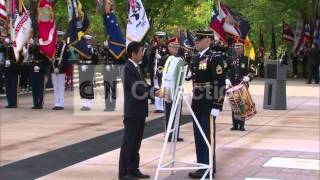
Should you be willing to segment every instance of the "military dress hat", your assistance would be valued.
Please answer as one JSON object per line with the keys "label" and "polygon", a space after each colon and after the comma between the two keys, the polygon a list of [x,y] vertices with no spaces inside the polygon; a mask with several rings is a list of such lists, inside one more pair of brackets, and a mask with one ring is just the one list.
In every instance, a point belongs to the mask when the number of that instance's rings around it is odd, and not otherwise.
{"label": "military dress hat", "polygon": [[65,32],[61,31],[57,31],[57,35],[60,36],[64,36],[65,34]]}
{"label": "military dress hat", "polygon": [[167,41],[167,46],[178,47],[180,46],[178,39],[179,38],[174,37],[170,39]]}
{"label": "military dress hat", "polygon": [[165,37],[166,35],[166,33],[162,31],[159,31],[155,33],[156,36],[161,37]]}
{"label": "military dress hat", "polygon": [[91,40],[92,38],[92,36],[90,35],[86,35],[84,36],[86,40]]}
{"label": "military dress hat", "polygon": [[202,30],[200,31],[195,31],[194,33],[196,42],[197,41],[202,40],[202,39],[207,38],[212,38],[214,37],[213,32],[214,31],[208,30]]}

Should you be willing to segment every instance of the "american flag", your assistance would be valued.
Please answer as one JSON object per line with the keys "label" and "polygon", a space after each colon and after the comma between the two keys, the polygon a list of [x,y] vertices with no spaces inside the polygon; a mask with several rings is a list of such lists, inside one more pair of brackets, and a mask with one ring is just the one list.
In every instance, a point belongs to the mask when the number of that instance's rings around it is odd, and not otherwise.
{"label": "american flag", "polygon": [[310,45],[311,39],[311,29],[309,24],[307,22],[305,25],[304,35],[306,44],[307,44],[307,47],[310,47],[311,43]]}
{"label": "american flag", "polygon": [[5,0],[0,0],[0,20],[5,21],[6,21],[8,17],[7,13],[6,2]]}

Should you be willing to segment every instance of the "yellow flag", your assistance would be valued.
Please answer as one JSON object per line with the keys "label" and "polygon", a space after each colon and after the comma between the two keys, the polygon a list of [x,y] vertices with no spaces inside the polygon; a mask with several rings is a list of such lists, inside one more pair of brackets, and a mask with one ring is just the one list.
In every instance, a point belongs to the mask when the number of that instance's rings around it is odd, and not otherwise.
{"label": "yellow flag", "polygon": [[249,36],[247,36],[245,41],[244,50],[244,56],[249,57],[251,60],[255,60],[255,56],[256,56],[254,48],[250,39]]}

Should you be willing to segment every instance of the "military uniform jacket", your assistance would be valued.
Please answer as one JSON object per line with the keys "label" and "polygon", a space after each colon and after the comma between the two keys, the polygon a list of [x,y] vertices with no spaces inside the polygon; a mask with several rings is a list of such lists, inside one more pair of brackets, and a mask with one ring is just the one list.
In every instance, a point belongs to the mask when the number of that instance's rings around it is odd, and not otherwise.
{"label": "military uniform jacket", "polygon": [[251,60],[247,57],[243,56],[241,56],[233,59],[228,62],[227,78],[230,80],[233,86],[238,85],[242,80],[244,76],[249,76],[250,80],[251,79],[254,77],[255,71],[255,66]]}
{"label": "military uniform jacket", "polygon": [[[12,45],[8,45],[3,47],[4,53],[4,59],[5,61],[8,60],[10,61],[10,66],[4,68],[5,72],[10,73],[19,73],[20,71],[20,65],[21,61],[16,61],[15,55],[14,54],[14,50]],[[20,58],[23,59],[23,57]]]}
{"label": "military uniform jacket", "polygon": [[94,47],[90,47],[89,50],[91,58],[90,59],[86,59],[82,57],[80,58],[79,65],[97,65],[99,60],[98,53],[97,49]]}
{"label": "military uniform jacket", "polygon": [[[163,45],[163,46],[158,47],[154,49],[152,53],[151,60],[154,60],[153,73],[158,77],[158,81],[161,82],[162,76],[162,72],[167,59],[169,56],[168,52],[167,47]],[[156,54],[158,54],[162,57],[159,59],[156,58]]]}
{"label": "military uniform jacket", "polygon": [[[53,62],[53,66],[54,68],[58,68],[60,74],[61,73],[66,73],[67,63],[68,65],[68,60],[70,56],[70,52],[68,46],[69,45],[65,45],[64,52],[63,50],[63,55],[61,56],[62,51],[64,44],[63,42],[59,42],[57,45],[56,49],[56,53],[55,60]],[[60,62],[59,64],[59,58],[62,57],[61,61]]]}
{"label": "military uniform jacket", "polygon": [[50,73],[51,65],[48,59],[45,55],[40,52],[40,48],[38,44],[33,44],[29,49],[29,54],[31,54],[33,58],[32,59],[32,65],[33,67],[37,66],[41,67],[40,68],[39,72],[43,73],[47,73],[48,70]]}
{"label": "military uniform jacket", "polygon": [[222,110],[224,100],[225,90],[225,70],[224,65],[225,67],[226,56],[223,52],[219,51],[213,51],[209,49],[200,57],[200,53],[197,53],[191,58],[190,69],[192,75],[191,78],[193,82],[193,89],[192,108],[196,113],[210,113],[211,109],[213,108]]}

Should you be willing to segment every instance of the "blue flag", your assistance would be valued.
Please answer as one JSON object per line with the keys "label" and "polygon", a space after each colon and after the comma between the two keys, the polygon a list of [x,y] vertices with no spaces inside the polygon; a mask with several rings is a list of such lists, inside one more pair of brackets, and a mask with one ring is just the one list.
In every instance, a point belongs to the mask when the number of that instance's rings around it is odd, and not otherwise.
{"label": "blue flag", "polygon": [[70,21],[69,22],[69,27],[68,25],[69,30],[69,34],[71,47],[72,47],[83,57],[87,59],[90,59],[90,52],[88,47],[87,46],[87,41],[84,36],[89,26],[89,20],[87,15],[83,10],[80,1],[76,0],[68,0],[68,6],[71,6],[72,13],[72,17]]}
{"label": "blue flag", "polygon": [[108,43],[109,47],[109,51],[117,60],[125,53],[125,49],[126,47],[124,38],[123,38],[121,30],[117,22],[116,17],[112,11],[109,13],[104,13],[103,17],[107,35],[109,36]]}
{"label": "blue flag", "polygon": [[186,39],[186,37],[183,31],[180,31],[179,34],[179,42],[180,46],[183,46]]}

